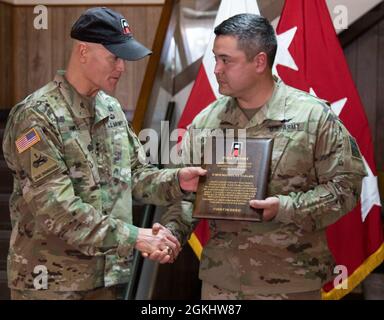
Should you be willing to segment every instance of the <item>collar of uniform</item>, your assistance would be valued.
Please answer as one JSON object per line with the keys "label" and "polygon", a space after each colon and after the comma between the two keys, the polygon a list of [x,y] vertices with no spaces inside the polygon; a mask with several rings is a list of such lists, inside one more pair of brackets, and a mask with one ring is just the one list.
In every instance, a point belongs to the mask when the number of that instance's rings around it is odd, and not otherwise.
{"label": "collar of uniform", "polygon": [[109,117],[113,109],[106,100],[105,97],[106,96],[103,92],[99,91],[100,92],[96,95],[95,104],[95,118],[94,122],[95,124]]}
{"label": "collar of uniform", "polygon": [[274,78],[275,86],[271,98],[267,102],[261,109],[248,123],[247,128],[262,124],[263,122],[268,121],[269,125],[276,123],[281,124],[286,118],[286,108],[287,92],[287,88],[285,84],[278,78],[275,75]]}
{"label": "collar of uniform", "polygon": [[278,77],[274,76],[275,86],[272,96],[266,104],[266,113],[265,118],[269,120],[276,121],[281,121],[285,120],[286,114],[285,115],[286,107],[287,89],[285,84]]}
{"label": "collar of uniform", "polygon": [[244,128],[247,124],[249,121],[248,119],[241,109],[238,105],[237,100],[234,98],[229,98],[227,102],[223,113],[221,113],[220,118],[221,124],[225,126],[229,124],[230,125],[239,128]]}
{"label": "collar of uniform", "polygon": [[286,98],[287,93],[286,86],[280,79],[274,76],[275,86],[272,96],[268,102],[260,109],[250,121],[238,105],[237,100],[233,98],[228,99],[224,113],[221,115],[220,119],[222,124],[228,123],[229,124],[239,128],[245,128],[252,127],[258,125],[262,123],[266,120],[277,121],[281,122],[281,121],[285,120]]}
{"label": "collar of uniform", "polygon": [[268,109],[267,104],[264,104],[258,112],[254,115],[252,119],[250,119],[246,127],[253,127],[257,125],[261,124],[267,119],[267,115]]}
{"label": "collar of uniform", "polygon": [[89,118],[93,116],[94,112],[94,107],[92,102],[95,99],[87,99],[79,94],[71,84],[65,79],[64,74],[65,76],[65,71],[59,70],[56,75],[54,79],[55,84],[59,89],[61,93],[70,107],[75,116],[79,118]]}

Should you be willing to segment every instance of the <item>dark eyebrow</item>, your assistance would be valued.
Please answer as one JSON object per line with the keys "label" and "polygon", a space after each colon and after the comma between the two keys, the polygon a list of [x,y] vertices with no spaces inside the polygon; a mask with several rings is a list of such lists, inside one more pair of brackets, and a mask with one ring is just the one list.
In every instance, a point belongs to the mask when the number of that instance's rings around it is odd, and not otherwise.
{"label": "dark eyebrow", "polygon": [[223,54],[216,55],[213,51],[213,53],[216,57],[223,58],[230,58],[231,56]]}

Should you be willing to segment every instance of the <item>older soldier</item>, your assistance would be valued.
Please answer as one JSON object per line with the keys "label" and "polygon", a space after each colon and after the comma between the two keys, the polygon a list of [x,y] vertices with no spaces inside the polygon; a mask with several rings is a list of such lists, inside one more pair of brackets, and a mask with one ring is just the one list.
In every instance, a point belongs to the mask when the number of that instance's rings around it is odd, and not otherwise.
{"label": "older soldier", "polygon": [[[327,247],[325,228],[336,221],[355,206],[360,194],[362,179],[366,174],[361,155],[354,139],[331,110],[326,102],[288,86],[271,74],[277,46],[273,28],[265,18],[250,14],[240,14],[230,18],[215,28],[216,35],[213,51],[216,61],[215,71],[220,93],[226,95],[214,102],[197,115],[183,140],[183,151],[188,158],[190,141],[201,141],[199,136],[191,138],[194,129],[245,129],[249,137],[274,138],[274,144],[268,184],[268,197],[264,200],[250,200],[250,206],[263,210],[263,223],[254,222],[219,220],[209,220],[211,238],[202,253],[199,275],[203,282],[202,299],[321,299],[320,288],[332,275],[334,261]],[[191,230],[191,218],[192,206],[190,202],[183,201],[170,207],[162,222],[184,243]],[[153,229],[162,229],[158,225]]]}
{"label": "older soldier", "polygon": [[128,125],[124,114],[118,101],[107,93],[112,94],[124,69],[124,60],[138,60],[152,53],[133,38],[126,20],[119,14],[106,8],[94,8],[85,12],[72,27],[71,36],[75,41],[66,73],[60,71],[53,81],[29,96],[13,108],[8,119],[3,146],[6,161],[14,176],[14,188],[10,203],[11,220],[13,228],[8,259],[8,281],[13,299],[105,299],[116,298],[116,285],[129,282],[131,257],[134,248],[146,253],[157,252],[156,257],[162,263],[168,262],[173,251],[176,255],[180,247],[177,240],[166,228],[153,235],[151,229],[138,228],[132,224],[132,197],[145,203],[168,204],[184,195],[181,189],[193,192],[196,188],[199,174],[204,174],[204,170],[159,170],[145,163],[145,155],[139,140]]}

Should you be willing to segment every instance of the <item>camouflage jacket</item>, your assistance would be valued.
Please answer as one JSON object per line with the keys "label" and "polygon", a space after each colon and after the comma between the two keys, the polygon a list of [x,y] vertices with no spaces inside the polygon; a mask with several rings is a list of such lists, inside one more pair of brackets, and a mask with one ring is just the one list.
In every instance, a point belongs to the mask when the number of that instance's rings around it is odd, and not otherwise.
{"label": "camouflage jacket", "polygon": [[[271,222],[243,222],[223,220],[209,220],[211,238],[203,250],[200,267],[200,278],[220,287],[238,292],[266,294],[310,291],[320,289],[323,283],[329,280],[332,275],[334,262],[327,246],[325,228],[336,221],[355,206],[359,198],[362,180],[366,173],[361,155],[355,141],[324,101],[288,86],[276,79],[276,85],[272,98],[249,121],[232,97],[222,97],[213,103],[196,116],[184,138],[182,152],[190,155],[191,141],[200,141],[202,135],[210,135],[205,130],[191,138],[194,129],[213,129],[217,128],[234,129],[245,129],[249,137],[274,138],[274,143],[268,184],[268,196],[277,196],[280,201],[279,213]],[[191,233],[191,218],[192,206],[191,202],[184,201],[170,206],[162,221],[183,241]],[[202,156],[194,154],[196,160]]]}
{"label": "camouflage jacket", "polygon": [[28,97],[12,109],[6,126],[3,144],[5,159],[14,176],[14,187],[10,202],[11,223],[13,227],[8,258],[8,287],[20,289],[35,289],[34,280],[39,275],[36,270],[46,270],[48,274],[48,289],[58,291],[80,291],[102,286],[109,286],[129,281],[130,273],[131,255],[137,238],[138,228],[132,225],[132,197],[143,202],[164,205],[183,195],[177,179],[177,169],[160,170],[145,164],[145,154],[138,139],[129,126],[120,105],[117,100],[100,91],[92,101],[80,96],[59,73],[54,80]]}

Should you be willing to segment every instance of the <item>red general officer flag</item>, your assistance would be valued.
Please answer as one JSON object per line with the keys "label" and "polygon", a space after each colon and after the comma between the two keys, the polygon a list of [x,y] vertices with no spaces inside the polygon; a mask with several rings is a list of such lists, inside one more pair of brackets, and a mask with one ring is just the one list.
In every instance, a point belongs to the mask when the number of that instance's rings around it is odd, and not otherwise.
{"label": "red general officer flag", "polygon": [[333,111],[338,115],[351,134],[355,137],[365,161],[368,175],[363,181],[361,200],[354,210],[346,215],[336,223],[327,228],[327,236],[328,244],[337,264],[341,267],[340,271],[346,270],[348,277],[339,288],[335,288],[339,283],[339,271],[335,272],[335,281],[327,284],[323,287],[323,299],[338,299],[348,293],[357,285],[376,267],[384,260],[384,250],[381,218],[380,213],[380,202],[371,136],[368,123],[363,106],[354,84],[332,23],[327,6],[324,0],[286,0],[277,29],[279,47],[275,63],[278,74],[285,83],[302,90],[306,91],[331,102]]}

